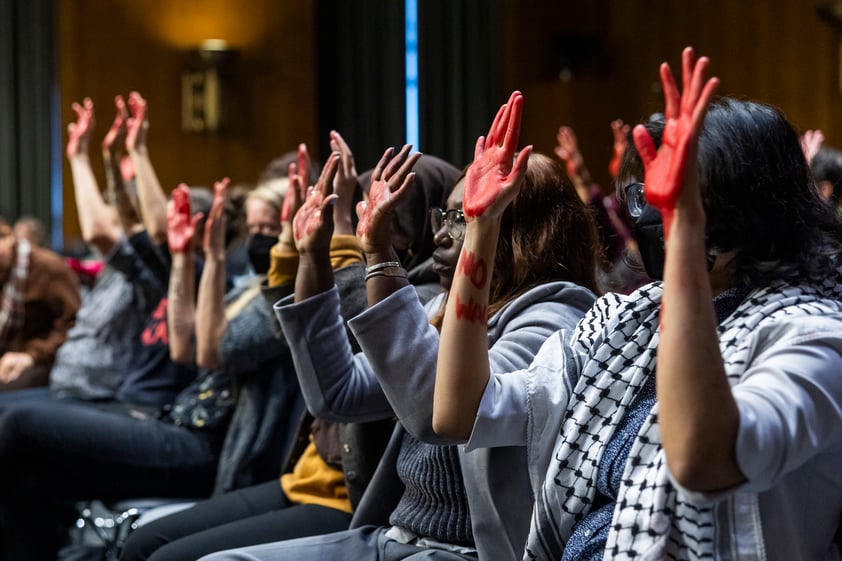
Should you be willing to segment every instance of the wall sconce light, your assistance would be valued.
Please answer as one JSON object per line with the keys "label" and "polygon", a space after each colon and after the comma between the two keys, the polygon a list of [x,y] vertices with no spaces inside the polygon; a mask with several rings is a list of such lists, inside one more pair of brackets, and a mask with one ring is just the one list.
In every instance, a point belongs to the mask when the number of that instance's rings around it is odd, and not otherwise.
{"label": "wall sconce light", "polygon": [[225,41],[220,39],[209,39],[202,42],[199,48],[188,52],[185,67],[182,73],[182,128],[184,132],[199,133],[224,131],[227,118],[227,105],[229,76],[235,51],[229,49]]}

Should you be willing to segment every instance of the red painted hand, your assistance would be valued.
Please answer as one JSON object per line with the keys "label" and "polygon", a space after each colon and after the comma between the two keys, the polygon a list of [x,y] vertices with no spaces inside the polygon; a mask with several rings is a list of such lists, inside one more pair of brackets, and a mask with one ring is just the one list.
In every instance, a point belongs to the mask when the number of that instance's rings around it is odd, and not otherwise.
{"label": "red painted hand", "polygon": [[372,173],[368,201],[358,202],[357,211],[359,219],[356,232],[365,252],[370,253],[382,252],[391,248],[391,234],[393,210],[408,192],[415,175],[410,171],[422,154],[418,153],[410,155],[411,145],[405,145],[398,154],[393,156],[393,147],[386,150]]}
{"label": "red painted hand", "polygon": [[[688,163],[692,164],[692,173],[695,173],[695,160],[697,156],[698,138],[711,97],[719,82],[718,78],[711,78],[705,82],[704,75],[709,62],[705,56],[695,61],[693,49],[688,47],[682,53],[683,81],[683,93],[679,93],[670,69],[666,62],[661,65],[660,72],[665,98],[665,127],[661,146],[657,151],[648,132],[641,124],[633,129],[633,138],[645,169],[645,194],[647,202],[659,210],[663,218],[665,238],[669,236],[673,214],[682,197],[685,184],[689,179],[695,183],[695,177],[689,177],[686,173]],[[697,198],[698,192],[693,192],[686,195]]]}
{"label": "red painted hand", "polygon": [[616,119],[610,123],[613,135],[613,150],[612,157],[609,163],[609,172],[612,178],[616,179],[618,174],[622,158],[628,143],[628,133],[630,129],[629,125],[625,124],[622,119]]}
{"label": "red painted hand", "polygon": [[115,103],[116,113],[115,118],[109,130],[106,134],[102,142],[102,149],[107,152],[114,153],[125,147],[127,132],[126,122],[128,118],[128,113],[125,102],[121,96],[115,96]]}
{"label": "red painted hand", "polygon": [[203,245],[206,256],[214,256],[218,259],[223,259],[225,254],[225,228],[226,222],[224,210],[225,209],[227,188],[230,181],[228,177],[214,183],[214,195],[210,210],[205,224]]}
{"label": "red painted hand", "polygon": [[520,130],[523,100],[522,94],[516,91],[511,96],[508,102],[500,108],[489,130],[487,137],[479,137],[476,144],[474,160],[466,174],[463,208],[468,221],[484,216],[496,217],[500,215],[513,198],[522,184],[528,159],[533,147],[528,146],[521,150],[513,165],[515,152]]}
{"label": "red painted hand", "polygon": [[555,154],[565,163],[567,175],[573,180],[579,177],[584,166],[584,159],[579,149],[577,139],[572,128],[565,126],[559,128],[557,136],[557,145],[554,150]]}
{"label": "red painted hand", "polygon": [[146,136],[149,125],[147,113],[147,101],[137,92],[131,92],[129,97],[128,104],[130,116],[127,121],[127,130],[126,145],[129,150],[136,151],[145,149],[146,145]]}
{"label": "red painted hand", "polygon": [[188,186],[182,182],[172,193],[172,197],[167,206],[167,239],[171,254],[189,252],[197,223],[202,217],[201,212],[192,217],[191,212]]}
{"label": "red painted hand", "polygon": [[323,169],[318,181],[315,186],[310,189],[304,202],[295,214],[293,220],[293,229],[296,248],[302,254],[319,250],[328,250],[333,229],[333,213],[328,211],[330,206],[338,197],[331,192],[340,157],[338,153],[332,153]]}
{"label": "red painted hand", "polygon": [[90,136],[93,130],[95,123],[93,102],[88,98],[84,98],[82,106],[77,103],[73,103],[72,108],[76,115],[76,122],[68,124],[68,143],[66,149],[66,154],[68,158],[78,155],[82,155],[87,154]]}

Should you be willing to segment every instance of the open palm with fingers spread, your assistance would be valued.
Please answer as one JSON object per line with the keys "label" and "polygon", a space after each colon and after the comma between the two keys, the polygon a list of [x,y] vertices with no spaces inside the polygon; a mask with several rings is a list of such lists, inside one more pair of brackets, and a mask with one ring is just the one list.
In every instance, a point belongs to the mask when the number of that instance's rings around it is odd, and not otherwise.
{"label": "open palm with fingers spread", "polygon": [[357,227],[357,235],[365,252],[371,253],[391,246],[392,213],[399,201],[407,194],[415,174],[410,172],[422,154],[418,153],[410,155],[411,145],[405,145],[398,154],[393,156],[393,148],[387,149],[372,172],[368,201],[358,203],[357,212],[359,219]]}
{"label": "open palm with fingers spread", "polygon": [[87,154],[88,150],[89,139],[95,124],[93,103],[89,98],[85,98],[82,104],[73,103],[72,108],[77,117],[76,122],[68,125],[68,143],[66,149],[66,153],[69,159],[76,155]]}
{"label": "open palm with fingers spread", "polygon": [[167,204],[167,240],[171,254],[182,253],[190,251],[193,237],[195,233],[197,223],[202,217],[201,212],[192,217],[189,196],[189,187],[182,182],[173,192],[171,201]]}
{"label": "open palm with fingers spread", "polygon": [[476,144],[474,161],[467,171],[463,204],[465,216],[468,221],[484,216],[495,217],[500,216],[521,186],[532,147],[528,146],[519,152],[516,162],[514,157],[519,136],[523,102],[522,93],[515,91],[507,102],[500,108],[489,130],[487,137],[479,137]]}
{"label": "open palm with fingers spread", "polygon": [[315,186],[310,189],[305,200],[293,218],[293,229],[296,247],[300,253],[304,254],[316,250],[329,250],[330,239],[333,231],[333,214],[329,210],[330,206],[337,197],[333,192],[333,184],[340,158],[339,153],[332,153],[323,169]]}
{"label": "open palm with fingers spread", "polygon": [[[710,100],[720,80],[714,77],[704,82],[705,72],[709,62],[706,56],[696,60],[693,49],[688,46],[682,54],[683,92],[679,93],[669,66],[665,63],[661,65],[660,72],[665,98],[665,125],[661,147],[656,150],[653,140],[643,125],[635,126],[633,138],[645,169],[644,192],[647,202],[659,210],[663,218],[665,238],[668,238],[673,215],[681,197],[686,183],[698,189],[697,181],[687,181],[686,173],[688,164],[692,164],[694,173],[700,131]],[[687,192],[688,197],[699,194]]]}

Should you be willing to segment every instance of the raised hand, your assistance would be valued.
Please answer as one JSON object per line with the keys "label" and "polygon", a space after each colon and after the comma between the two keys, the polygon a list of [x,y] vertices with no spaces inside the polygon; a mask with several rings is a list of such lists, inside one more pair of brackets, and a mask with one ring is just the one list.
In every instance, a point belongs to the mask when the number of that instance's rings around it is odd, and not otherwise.
{"label": "raised hand", "polygon": [[124,99],[119,95],[115,97],[115,103],[116,113],[114,121],[102,141],[102,148],[105,153],[114,154],[119,153],[125,145],[127,133],[127,127],[128,111]]}
{"label": "raised hand", "polygon": [[811,164],[813,159],[820,149],[824,141],[824,137],[822,131],[818,129],[814,130],[807,130],[801,137],[801,146],[808,164],[809,166]]}
{"label": "raised hand", "polygon": [[557,136],[557,145],[554,150],[555,153],[565,164],[568,177],[574,180],[580,176],[584,167],[584,160],[578,146],[578,141],[572,128],[565,126],[559,128]]}
{"label": "raised hand", "polygon": [[515,162],[514,158],[519,135],[522,115],[523,95],[516,90],[511,95],[507,103],[500,108],[489,130],[487,137],[480,136],[476,143],[474,160],[466,173],[463,207],[467,222],[485,216],[494,218],[500,216],[519,190],[522,184],[532,146],[528,146],[521,150]]}
{"label": "raised hand", "polygon": [[73,102],[72,108],[76,115],[76,122],[68,124],[68,142],[66,148],[66,154],[68,158],[79,155],[86,155],[88,151],[89,140],[95,124],[94,111],[94,105],[90,98],[84,98],[82,105]]}
{"label": "raised hand", "polygon": [[330,131],[330,146],[332,151],[340,154],[340,160],[333,188],[338,198],[333,208],[334,222],[337,234],[353,234],[352,219],[353,198],[358,185],[358,177],[353,154],[346,142],[338,132]]}
{"label": "raised hand", "polygon": [[372,172],[368,201],[362,201],[357,204],[357,214],[359,219],[356,232],[364,251],[368,254],[379,253],[389,253],[391,249],[391,234],[393,211],[402,198],[407,194],[415,174],[410,172],[422,154],[418,153],[410,155],[411,145],[405,145],[395,156],[393,148],[387,149]]}
{"label": "raised hand", "polygon": [[226,177],[221,180],[214,183],[214,192],[212,204],[205,224],[203,245],[204,251],[206,256],[212,256],[220,260],[224,259],[225,251],[225,227],[226,223],[224,210],[225,208],[227,188],[230,180]]}
{"label": "raised hand", "polygon": [[312,253],[316,251],[329,251],[331,237],[333,230],[333,212],[327,212],[337,197],[333,192],[333,185],[339,163],[340,157],[339,153],[332,153],[322,171],[316,185],[309,190],[307,197],[300,209],[296,213],[293,220],[293,229],[296,247],[301,254]]}
{"label": "raised hand", "polygon": [[714,77],[704,81],[704,77],[709,61],[705,56],[696,60],[692,47],[686,47],[682,54],[683,91],[680,95],[667,62],[659,67],[665,100],[665,124],[661,147],[657,149],[644,125],[637,125],[633,131],[633,138],[645,169],[644,192],[648,203],[660,211],[664,224],[665,239],[669,237],[673,214],[683,200],[698,202],[697,159],[698,138],[710,100],[720,80]]}
{"label": "raised hand", "polygon": [[290,163],[288,170],[289,185],[284,197],[280,217],[282,225],[285,223],[291,223],[294,216],[303,203],[307,192],[307,188],[304,178],[296,172],[297,168],[296,163]]}
{"label": "raised hand", "polygon": [[127,120],[127,129],[126,145],[129,151],[141,151],[146,149],[146,136],[149,125],[147,113],[147,101],[136,91],[129,94],[128,105],[130,116]]}
{"label": "raised hand", "polygon": [[608,167],[611,177],[616,179],[623,155],[627,147],[628,141],[628,133],[630,129],[629,125],[624,123],[623,119],[616,119],[610,123],[613,135],[613,150],[611,159]]}
{"label": "raised hand", "polygon": [[290,163],[288,170],[289,185],[285,194],[280,216],[281,224],[281,231],[279,239],[281,251],[286,252],[291,252],[296,251],[293,232],[293,219],[296,214],[305,201],[307,190],[302,177],[296,172],[297,168],[296,163]]}
{"label": "raised hand", "polygon": [[171,254],[189,252],[192,248],[192,240],[195,233],[197,223],[201,220],[203,214],[199,213],[191,217],[191,212],[188,186],[182,182],[173,192],[171,201],[167,204],[167,240]]}

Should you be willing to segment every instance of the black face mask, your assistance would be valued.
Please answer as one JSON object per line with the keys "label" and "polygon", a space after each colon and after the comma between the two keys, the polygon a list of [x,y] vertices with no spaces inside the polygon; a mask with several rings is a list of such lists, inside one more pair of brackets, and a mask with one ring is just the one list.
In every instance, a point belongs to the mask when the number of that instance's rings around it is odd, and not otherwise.
{"label": "black face mask", "polygon": [[659,280],[663,278],[665,256],[664,241],[664,231],[662,219],[660,213],[653,207],[646,205],[640,215],[634,219],[634,228],[638,246],[645,270],[648,276],[653,279]]}
{"label": "black face mask", "polygon": [[254,234],[249,237],[247,244],[247,250],[250,263],[255,272],[259,274],[266,274],[270,266],[270,250],[276,244],[278,240],[277,236],[269,236],[261,234]]}

